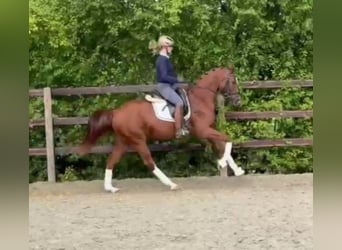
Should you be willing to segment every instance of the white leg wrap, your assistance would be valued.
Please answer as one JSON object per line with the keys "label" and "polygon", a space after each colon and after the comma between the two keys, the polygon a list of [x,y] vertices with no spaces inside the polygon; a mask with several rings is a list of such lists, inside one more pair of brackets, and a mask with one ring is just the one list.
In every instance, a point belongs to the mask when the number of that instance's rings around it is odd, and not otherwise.
{"label": "white leg wrap", "polygon": [[231,142],[227,142],[226,144],[224,153],[222,157],[218,161],[218,165],[222,168],[227,167],[227,162],[234,172],[235,176],[239,176],[244,174],[245,171],[240,167],[238,167],[231,155],[232,144]]}
{"label": "white leg wrap", "polygon": [[118,191],[119,189],[112,186],[112,169],[106,169],[105,172],[104,187],[105,191],[108,191],[114,193]]}
{"label": "white leg wrap", "polygon": [[232,143],[231,142],[227,142],[225,146],[225,150],[222,157],[218,160],[219,167],[220,165],[221,167],[222,168],[223,168],[227,166],[228,156],[230,156],[232,147]]}
{"label": "white leg wrap", "polygon": [[240,167],[238,167],[231,155],[229,155],[227,160],[229,165],[232,169],[234,172],[235,176],[239,176],[244,174],[246,172]]}
{"label": "white leg wrap", "polygon": [[177,187],[177,185],[170,180],[157,166],[154,166],[153,174],[164,184],[171,187],[171,189],[176,189]]}

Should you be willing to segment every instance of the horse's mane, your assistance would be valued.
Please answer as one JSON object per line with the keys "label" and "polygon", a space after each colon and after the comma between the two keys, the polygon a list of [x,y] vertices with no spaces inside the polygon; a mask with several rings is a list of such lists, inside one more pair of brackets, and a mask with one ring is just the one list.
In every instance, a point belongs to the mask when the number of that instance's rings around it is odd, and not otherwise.
{"label": "horse's mane", "polygon": [[224,67],[215,67],[217,68],[213,68],[207,71],[194,81],[197,83],[200,82],[202,79],[203,81],[203,78],[207,76],[211,73],[215,71],[224,69]]}

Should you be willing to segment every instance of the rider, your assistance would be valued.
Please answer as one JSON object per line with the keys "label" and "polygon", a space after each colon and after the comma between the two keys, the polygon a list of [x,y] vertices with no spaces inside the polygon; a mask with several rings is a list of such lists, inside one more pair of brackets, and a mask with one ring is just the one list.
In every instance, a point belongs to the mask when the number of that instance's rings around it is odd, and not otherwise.
{"label": "rider", "polygon": [[167,100],[175,105],[175,124],[176,138],[179,138],[187,133],[186,129],[183,128],[184,124],[183,109],[183,102],[179,95],[177,94],[176,89],[180,88],[179,83],[183,83],[184,81],[180,79],[174,71],[174,67],[170,59],[171,54],[173,49],[174,43],[173,39],[169,36],[163,35],[158,39],[158,43],[154,42],[150,42],[149,48],[153,50],[153,54],[158,54],[158,57],[156,61],[156,65],[157,83],[156,88],[159,93]]}

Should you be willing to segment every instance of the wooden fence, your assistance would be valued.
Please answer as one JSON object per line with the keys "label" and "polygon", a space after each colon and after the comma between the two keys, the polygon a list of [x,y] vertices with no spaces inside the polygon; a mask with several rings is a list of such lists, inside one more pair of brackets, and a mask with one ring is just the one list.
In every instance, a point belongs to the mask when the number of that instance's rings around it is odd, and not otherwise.
{"label": "wooden fence", "polygon": [[[29,90],[29,97],[44,97],[44,119],[38,120],[33,120],[29,122],[30,128],[45,126],[46,148],[29,148],[29,156],[46,156],[47,160],[48,182],[56,182],[55,167],[55,155],[68,154],[75,152],[76,147],[54,147],[54,135],[53,131],[55,126],[85,125],[88,121],[88,117],[63,117],[53,118],[52,103],[52,97],[57,96],[91,96],[105,94],[136,93],[145,92],[149,92],[154,89],[154,85],[132,85],[128,86],[89,87],[69,88],[58,88],[52,89],[48,87],[43,89],[33,89]],[[309,118],[313,117],[313,110],[305,111],[275,111],[253,112],[230,112],[225,115],[226,119],[235,120],[263,120],[275,118]],[[302,146],[312,146],[313,142],[311,138],[293,138],[289,139],[263,140],[248,141],[240,144],[235,144],[233,148],[262,148],[279,147]],[[278,89],[286,87],[313,88],[313,80],[294,80],[289,82],[285,81],[272,81],[246,82],[242,83],[242,89]],[[178,148],[180,147],[167,144],[154,144],[149,146],[152,151],[203,150],[203,146],[196,144],[190,144],[185,148]],[[114,147],[109,146],[95,146],[90,153],[99,154],[110,153]],[[227,175],[226,168],[220,175]]]}

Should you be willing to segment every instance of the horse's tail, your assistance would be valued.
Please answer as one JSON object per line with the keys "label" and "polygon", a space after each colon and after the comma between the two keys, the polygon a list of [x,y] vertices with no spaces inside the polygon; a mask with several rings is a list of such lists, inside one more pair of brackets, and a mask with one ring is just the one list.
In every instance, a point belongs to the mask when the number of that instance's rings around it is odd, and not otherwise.
{"label": "horse's tail", "polygon": [[98,138],[105,134],[113,129],[112,123],[114,110],[100,110],[98,111],[97,111],[89,118],[88,123],[88,129],[86,137],[84,141],[80,147],[78,151],[79,154],[82,155],[88,154],[93,146],[94,146]]}

